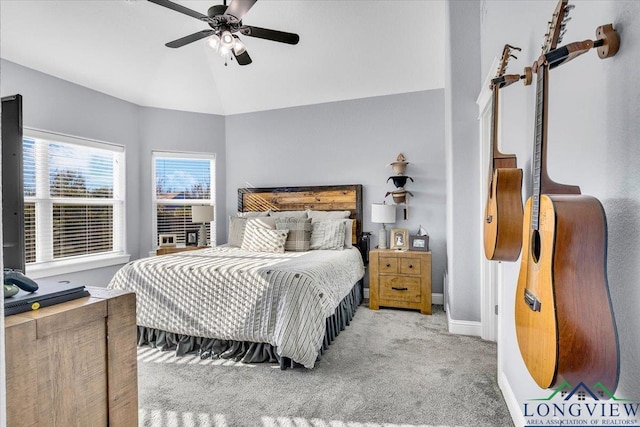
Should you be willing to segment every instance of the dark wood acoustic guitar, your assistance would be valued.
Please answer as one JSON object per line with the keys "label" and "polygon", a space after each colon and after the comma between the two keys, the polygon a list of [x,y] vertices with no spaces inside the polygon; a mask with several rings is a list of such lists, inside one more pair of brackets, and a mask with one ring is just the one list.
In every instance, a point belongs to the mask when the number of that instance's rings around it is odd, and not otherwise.
{"label": "dark wood acoustic guitar", "polygon": [[[617,335],[606,274],[607,224],[604,209],[596,198],[581,194],[579,187],[559,184],[549,178],[547,172],[547,108],[549,69],[577,56],[576,43],[554,51],[571,6],[567,6],[567,0],[561,0],[558,4],[545,39],[542,54],[532,67],[537,76],[534,158],[532,171],[533,195],[526,201],[523,228],[523,251],[516,292],[515,311],[516,334],[522,357],[532,377],[541,388],[548,388],[567,380],[572,387],[583,381],[589,388],[601,382],[612,394],[617,387],[619,372],[619,355]],[[595,45],[608,45],[609,57],[617,51],[617,35],[612,30],[602,40],[586,45],[587,50]]]}
{"label": "dark wood acoustic guitar", "polygon": [[[510,57],[516,58],[511,51],[520,49],[507,44],[504,48],[501,60],[496,75],[492,80],[490,86],[492,93],[492,107],[490,145],[490,154],[488,170],[488,194],[485,206],[484,225],[484,248],[486,259],[496,261],[514,261],[518,259],[521,250],[522,238],[521,230],[523,217],[522,196],[522,169],[517,168],[517,160],[515,154],[505,154],[500,152],[498,147],[499,119],[499,94],[501,89],[525,77],[517,74],[504,75]],[[531,79],[529,74],[529,84]]]}

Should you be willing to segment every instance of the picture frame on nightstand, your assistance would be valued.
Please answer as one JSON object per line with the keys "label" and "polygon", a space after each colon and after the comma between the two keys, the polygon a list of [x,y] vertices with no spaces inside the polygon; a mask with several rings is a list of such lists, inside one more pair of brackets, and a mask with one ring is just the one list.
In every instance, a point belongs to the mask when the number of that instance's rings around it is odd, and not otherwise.
{"label": "picture frame on nightstand", "polygon": [[199,231],[196,230],[192,231],[187,231],[186,235],[185,244],[187,246],[197,246],[198,244],[198,232]]}
{"label": "picture frame on nightstand", "polygon": [[429,251],[429,235],[422,236],[412,235],[409,238],[409,250],[418,251]]}
{"label": "picture frame on nightstand", "polygon": [[158,247],[176,247],[177,243],[177,235],[175,234],[159,234],[158,237]]}
{"label": "picture frame on nightstand", "polygon": [[390,249],[394,250],[409,250],[409,240],[408,229],[404,228],[392,228],[390,231]]}

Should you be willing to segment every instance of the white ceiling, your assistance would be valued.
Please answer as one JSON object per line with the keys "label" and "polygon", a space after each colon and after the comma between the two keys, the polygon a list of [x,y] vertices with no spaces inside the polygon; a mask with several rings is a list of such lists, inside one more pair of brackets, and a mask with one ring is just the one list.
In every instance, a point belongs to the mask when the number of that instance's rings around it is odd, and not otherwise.
{"label": "white ceiling", "polygon": [[[444,0],[259,0],[244,18],[244,24],[300,34],[300,42],[295,46],[241,36],[254,63],[240,67],[234,60],[225,67],[224,60],[212,52],[204,39],[178,49],[166,48],[165,43],[209,27],[196,19],[143,0],[75,0],[65,1],[0,0],[0,54],[2,58],[140,105],[162,108],[224,115],[440,88],[444,86]],[[204,14],[212,4],[221,4],[222,0],[177,1],[175,2]]]}

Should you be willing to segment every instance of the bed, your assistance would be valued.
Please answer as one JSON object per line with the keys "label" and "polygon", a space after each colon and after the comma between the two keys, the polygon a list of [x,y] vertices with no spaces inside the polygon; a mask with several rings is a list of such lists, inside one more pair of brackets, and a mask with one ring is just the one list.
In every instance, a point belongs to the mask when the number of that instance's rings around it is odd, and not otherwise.
{"label": "bed", "polygon": [[[366,249],[362,243],[362,185],[342,185],[338,186],[258,188],[243,188],[238,190],[238,217],[229,218],[230,223],[242,222],[247,229],[240,248],[235,243],[230,224],[229,244],[132,261],[117,272],[108,287],[134,291],[137,297],[138,344],[155,346],[163,350],[173,350],[178,355],[197,352],[203,357],[225,358],[248,363],[278,362],[282,370],[294,365],[312,368],[337,335],[349,324],[362,299],[363,257]],[[313,240],[321,233],[317,232],[324,227],[340,227],[344,247],[329,249],[319,246],[313,250],[296,250],[291,240],[293,232],[278,230],[283,227],[292,228],[287,221],[308,224],[312,219],[294,219],[308,214],[313,220]],[[253,226],[264,222],[277,223],[276,231],[266,231],[286,243],[289,250],[282,252],[263,252],[250,246]],[[259,218],[241,222],[235,218],[248,216]],[[345,219],[333,219],[340,211]]]}

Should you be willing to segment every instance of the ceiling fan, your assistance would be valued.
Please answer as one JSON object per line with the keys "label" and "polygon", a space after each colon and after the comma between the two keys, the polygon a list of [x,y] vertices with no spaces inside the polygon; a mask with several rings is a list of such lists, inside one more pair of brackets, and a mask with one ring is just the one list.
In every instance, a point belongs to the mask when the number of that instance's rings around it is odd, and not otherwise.
{"label": "ceiling fan", "polygon": [[297,34],[257,27],[242,24],[242,20],[257,0],[232,0],[228,7],[225,0],[223,5],[215,5],[209,8],[206,16],[200,13],[168,0],[148,0],[151,2],[195,18],[208,24],[212,28],[203,30],[167,43],[166,46],[172,48],[178,48],[209,36],[209,43],[222,57],[235,57],[239,65],[248,65],[253,61],[247,52],[245,46],[236,33],[248,36],[294,45],[300,41]]}

